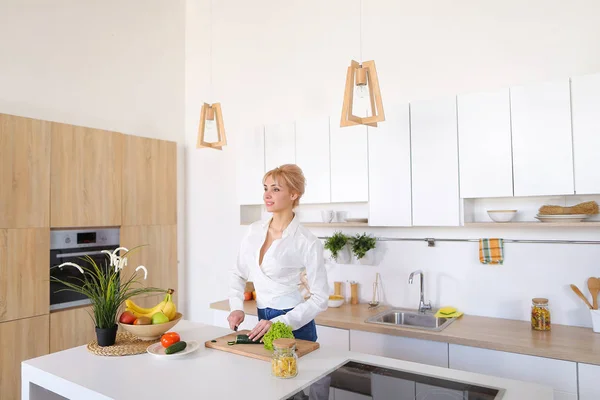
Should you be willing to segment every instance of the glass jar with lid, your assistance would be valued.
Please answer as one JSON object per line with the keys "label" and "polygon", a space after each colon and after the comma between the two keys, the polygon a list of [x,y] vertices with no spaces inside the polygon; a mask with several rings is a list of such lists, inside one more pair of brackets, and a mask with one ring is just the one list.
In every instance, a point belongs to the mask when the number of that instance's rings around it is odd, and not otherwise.
{"label": "glass jar with lid", "polygon": [[298,374],[296,348],[296,343],[295,339],[281,338],[273,341],[273,345],[274,351],[272,357],[272,375],[273,375],[279,378],[293,378]]}
{"label": "glass jar with lid", "polygon": [[544,298],[533,298],[531,308],[531,321],[532,329],[542,331],[549,331],[551,328],[551,315],[549,306],[548,299]]}

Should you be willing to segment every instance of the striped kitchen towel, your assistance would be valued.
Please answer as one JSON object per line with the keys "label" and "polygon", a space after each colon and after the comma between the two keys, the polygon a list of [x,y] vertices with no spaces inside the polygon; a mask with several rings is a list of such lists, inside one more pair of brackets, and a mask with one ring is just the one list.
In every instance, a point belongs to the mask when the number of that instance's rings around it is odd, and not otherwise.
{"label": "striped kitchen towel", "polygon": [[485,238],[479,240],[479,258],[481,263],[486,264],[491,264],[502,265],[504,260],[503,259],[503,239],[499,238]]}

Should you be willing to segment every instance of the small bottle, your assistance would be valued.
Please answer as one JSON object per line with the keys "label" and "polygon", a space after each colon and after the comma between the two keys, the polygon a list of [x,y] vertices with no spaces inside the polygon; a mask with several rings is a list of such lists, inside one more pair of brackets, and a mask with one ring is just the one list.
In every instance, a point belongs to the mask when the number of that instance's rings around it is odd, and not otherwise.
{"label": "small bottle", "polygon": [[273,340],[273,345],[274,351],[272,357],[272,375],[281,378],[294,378],[298,373],[297,362],[298,358],[296,354],[296,343],[295,339],[285,338]]}
{"label": "small bottle", "polygon": [[551,327],[551,316],[550,309],[548,303],[548,299],[544,298],[532,298],[531,315],[531,321],[532,329],[542,331],[550,331]]}

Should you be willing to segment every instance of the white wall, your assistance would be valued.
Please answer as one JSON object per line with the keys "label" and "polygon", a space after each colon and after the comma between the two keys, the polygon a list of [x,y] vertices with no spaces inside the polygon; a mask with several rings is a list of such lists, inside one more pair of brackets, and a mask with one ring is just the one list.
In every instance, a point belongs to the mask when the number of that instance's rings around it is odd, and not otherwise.
{"label": "white wall", "polygon": [[184,83],[185,1],[139,0],[124,1],[111,0],[101,1],[58,0],[50,2],[42,0],[1,0],[0,5],[0,113],[9,114],[121,132],[129,134],[178,142],[178,153],[179,261],[183,266],[184,199]]}
{"label": "white wall", "polygon": [[[290,121],[316,115],[339,115],[347,64],[360,56],[360,0],[261,1],[221,0],[212,3],[212,94],[208,86],[210,0],[187,0],[186,43],[186,117],[188,230],[186,239],[190,314],[193,319],[208,318],[208,303],[226,298],[226,271],[235,260],[240,237],[246,228],[239,225],[235,178],[236,139],[258,124]],[[417,2],[389,0],[363,0],[362,37],[363,60],[376,59],[386,113],[393,112],[394,105],[415,100],[509,86],[600,71],[600,26],[594,17],[600,13],[598,1],[511,1],[497,2],[432,0]],[[478,264],[475,243],[442,243],[432,249],[421,243],[389,243],[387,258],[379,267],[335,267],[331,275],[337,279],[360,279],[368,300],[375,271],[382,273],[388,303],[416,307],[418,285],[407,285],[408,272],[420,268],[427,272],[426,292],[436,305],[453,304],[468,313],[527,319],[531,296],[551,295],[554,322],[589,326],[589,316],[566,287],[570,282],[583,286],[585,277],[599,274],[599,247],[507,244],[507,265],[492,268]],[[471,237],[598,238],[598,232],[586,230],[514,230],[422,229],[368,230],[378,235],[411,235],[417,237]],[[194,148],[200,102],[221,101],[230,143],[222,152]]]}

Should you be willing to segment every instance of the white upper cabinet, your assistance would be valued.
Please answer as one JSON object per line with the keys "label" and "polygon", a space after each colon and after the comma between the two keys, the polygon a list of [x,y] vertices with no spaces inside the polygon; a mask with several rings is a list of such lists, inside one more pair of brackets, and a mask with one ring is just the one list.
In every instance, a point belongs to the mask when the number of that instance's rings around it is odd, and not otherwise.
{"label": "white upper cabinet", "polygon": [[413,226],[460,226],[459,176],[458,165],[458,147],[456,109],[456,97],[410,103],[411,117],[412,180],[412,192]]}
{"label": "white upper cabinet", "polygon": [[509,197],[513,195],[511,129],[510,122],[510,96],[508,88],[498,91],[461,95],[457,97],[459,151],[460,197],[465,198],[500,197]]}
{"label": "white upper cabinet", "polygon": [[411,208],[410,137],[409,104],[400,107],[389,109],[386,115],[386,121],[378,124],[378,127],[368,127],[369,175],[369,224],[375,226],[410,226],[412,222]]}
{"label": "white upper cabinet", "polygon": [[600,146],[600,74],[572,78],[571,83],[574,158],[575,194],[600,194],[600,158],[597,153]]}
{"label": "white upper cabinet", "polygon": [[362,125],[341,128],[339,125],[339,118],[336,116],[330,118],[331,168],[331,202],[367,202],[369,198],[368,175],[368,148],[367,131],[366,126]]}
{"label": "white upper cabinet", "polygon": [[572,137],[571,128],[570,95],[569,80],[564,80],[510,88],[511,101],[514,183],[514,196],[534,196],[574,194]]}
{"label": "white upper cabinet", "polygon": [[321,118],[307,119],[296,122],[296,163],[302,169],[306,179],[306,184],[305,193],[301,200],[301,204],[329,203],[331,199],[330,162],[329,120],[326,116]]}
{"label": "white upper cabinet", "polygon": [[265,167],[267,171],[285,164],[296,164],[295,147],[295,124],[293,123],[270,125],[265,126]]}
{"label": "white upper cabinet", "polygon": [[265,172],[264,131],[264,127],[260,127],[246,132],[240,135],[237,162],[237,173],[238,203],[244,205],[253,205],[262,204],[263,189],[262,180]]}

